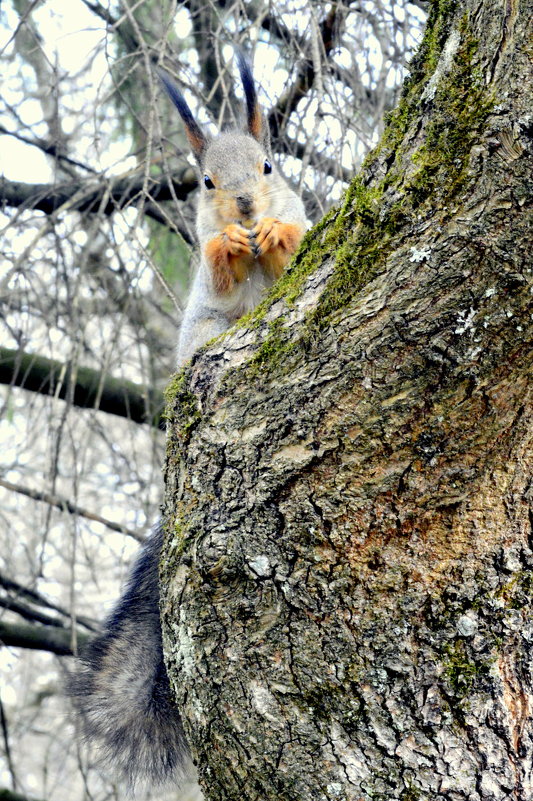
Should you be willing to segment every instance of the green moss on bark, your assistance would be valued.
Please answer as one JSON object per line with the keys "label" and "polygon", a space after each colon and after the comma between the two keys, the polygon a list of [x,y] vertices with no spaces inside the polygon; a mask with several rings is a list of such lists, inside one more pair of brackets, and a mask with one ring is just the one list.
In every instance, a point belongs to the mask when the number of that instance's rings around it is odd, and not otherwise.
{"label": "green moss on bark", "polygon": [[[165,390],[166,409],[165,417],[173,422],[174,432],[174,439],[178,438],[184,442],[188,440],[192,431],[200,421],[201,417],[196,396],[189,391],[190,369],[185,367],[173,376]],[[168,445],[173,441],[169,438]]]}
{"label": "green moss on bark", "polygon": [[464,641],[459,640],[446,646],[445,651],[446,656],[443,660],[444,672],[450,687],[453,691],[456,698],[462,699],[468,696],[475,686],[482,679],[488,676],[491,662],[485,660],[479,661],[475,661],[468,655]]}
{"label": "green moss on bark", "polygon": [[433,102],[438,112],[432,116],[426,130],[425,142],[412,157],[418,168],[415,174],[405,185],[405,190],[411,197],[413,205],[429,204],[431,208],[440,206],[444,201],[449,202],[468,185],[468,169],[471,150],[477,140],[492,106],[492,100],[483,83],[481,74],[474,64],[474,58],[478,48],[478,42],[470,31],[466,16],[461,22],[460,29],[461,41],[448,77],[437,86]]}
{"label": "green moss on bark", "polygon": [[419,48],[410,65],[409,74],[405,81],[398,106],[387,116],[385,129],[380,142],[373,152],[366,158],[363,168],[368,168],[381,156],[385,155],[389,163],[396,161],[406,134],[412,121],[419,109],[419,102],[426,84],[435,71],[443,48],[451,29],[454,11],[457,5],[457,0],[435,0],[431,4],[423,38]]}

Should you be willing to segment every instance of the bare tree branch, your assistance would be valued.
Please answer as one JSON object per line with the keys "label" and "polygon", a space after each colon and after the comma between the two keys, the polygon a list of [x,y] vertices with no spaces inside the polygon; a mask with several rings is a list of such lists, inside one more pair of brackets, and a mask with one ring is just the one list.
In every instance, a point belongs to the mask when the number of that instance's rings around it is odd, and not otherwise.
{"label": "bare tree branch", "polygon": [[[32,626],[24,624],[14,624],[0,621],[0,641],[2,645],[38,650],[42,650],[61,655],[73,655],[71,644],[72,635],[70,630],[36,625]],[[78,643],[83,644],[89,639],[90,635],[78,630],[76,634]]]}
{"label": "bare tree branch", "polygon": [[[117,379],[90,368],[78,366],[75,371],[75,379],[72,395],[72,403],[82,408],[93,408],[143,424],[148,423],[159,428],[164,407],[164,398],[162,393],[155,389],[135,384],[130,381]],[[71,387],[71,365],[19,350],[0,348],[0,383],[21,387],[27,390],[46,395],[54,395],[62,400],[66,398]]]}
{"label": "bare tree branch", "polygon": [[0,718],[2,733],[4,744],[4,749],[13,788],[16,788],[18,784],[16,773],[12,756],[8,726],[7,720],[4,709],[4,705],[0,697]]}
{"label": "bare tree branch", "polygon": [[124,21],[123,17],[118,19],[114,18],[112,14],[103,6],[99,3],[88,0],[82,0],[85,6],[104,21],[105,21],[111,30],[119,35],[127,49],[131,53],[138,51],[140,48],[140,44],[132,34],[130,30],[126,30],[124,25],[120,24]]}
{"label": "bare tree branch", "polygon": [[[177,199],[183,200],[197,187],[197,180],[191,167],[185,167],[179,179],[173,179],[171,186],[167,180],[151,179],[148,186],[150,202],[146,202],[144,192],[144,177],[136,173],[126,178],[111,179],[97,185],[89,185],[82,181],[69,184],[29,184],[0,178],[0,203],[6,206],[38,210],[51,214],[60,210],[96,212],[107,215],[144,200],[143,209],[147,216],[168,227],[172,227],[169,218],[158,209],[154,202]],[[179,232],[186,242],[191,244],[192,240],[186,229],[179,227]]]}
{"label": "bare tree branch", "polygon": [[0,788],[0,801],[37,801],[39,800],[32,797],[26,796],[17,792],[15,792],[6,788]]}
{"label": "bare tree branch", "polygon": [[97,171],[85,164],[77,160],[70,158],[60,151],[56,143],[51,143],[37,137],[33,138],[27,137],[17,132],[6,129],[3,125],[0,125],[0,134],[11,136],[21,142],[37,148],[46,154],[63,161],[70,165],[87,171],[94,175],[99,175]]}
{"label": "bare tree branch", "polygon": [[133,538],[139,542],[143,542],[145,538],[143,534],[139,532],[109,520],[77,505],[65,498],[49,493],[31,489],[17,484],[12,483],[4,479],[0,478],[0,485],[7,489],[29,497],[37,501],[42,501],[71,514],[78,515],[102,524],[111,530],[124,534]]}
{"label": "bare tree branch", "polygon": [[[290,115],[296,108],[300,100],[304,97],[311,87],[315,79],[315,67],[312,59],[309,55],[300,65],[294,83],[288,87],[271,110],[268,116],[268,120],[271,133],[274,139],[278,139]],[[326,57],[330,54],[334,45],[334,36],[337,19],[337,8],[334,4],[320,25],[320,33]]]}
{"label": "bare tree branch", "polygon": [[[6,591],[14,593],[19,598],[24,598],[35,604],[55,611],[64,616],[67,620],[71,620],[71,614],[61,607],[53,603],[43,596],[37,591],[24,586],[12,579],[0,573],[0,584]],[[95,621],[83,616],[77,615],[77,622],[92,631],[96,631],[99,627]]]}
{"label": "bare tree branch", "polygon": [[26,620],[36,623],[40,623],[49,626],[53,626],[59,628],[63,628],[63,623],[57,619],[33,609],[11,597],[0,597],[0,607],[15,613],[19,615]]}

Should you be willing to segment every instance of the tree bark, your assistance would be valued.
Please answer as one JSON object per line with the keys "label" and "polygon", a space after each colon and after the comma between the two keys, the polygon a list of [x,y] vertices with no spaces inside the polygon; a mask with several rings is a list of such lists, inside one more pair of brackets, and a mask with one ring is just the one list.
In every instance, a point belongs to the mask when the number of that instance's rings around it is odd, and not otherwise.
{"label": "tree bark", "polygon": [[527,272],[531,244],[526,209],[530,202],[532,107],[526,33],[532,4],[440,0],[433,5],[423,43],[382,140],[338,208],[310,233],[289,270],[254,316],[201,352],[171,386],[166,491],[167,539],[162,564],[162,619],[168,670],[207,799],[302,801],[527,799],[533,797],[533,672],[531,492],[531,311]]}

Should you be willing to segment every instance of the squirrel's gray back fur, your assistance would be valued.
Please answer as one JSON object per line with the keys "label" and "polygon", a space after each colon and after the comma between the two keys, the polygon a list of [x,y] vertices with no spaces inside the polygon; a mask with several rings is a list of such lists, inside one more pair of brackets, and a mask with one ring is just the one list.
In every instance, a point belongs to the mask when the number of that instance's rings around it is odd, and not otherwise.
{"label": "squirrel's gray back fur", "polygon": [[81,655],[79,668],[70,680],[68,690],[81,719],[84,735],[99,747],[103,760],[132,787],[145,780],[158,785],[170,780],[189,779],[192,766],[179,714],[170,697],[170,688],[163,659],[159,607],[158,568],[163,536],[159,523],[142,549],[134,565],[125,591],[104,625],[103,633],[87,645]]}

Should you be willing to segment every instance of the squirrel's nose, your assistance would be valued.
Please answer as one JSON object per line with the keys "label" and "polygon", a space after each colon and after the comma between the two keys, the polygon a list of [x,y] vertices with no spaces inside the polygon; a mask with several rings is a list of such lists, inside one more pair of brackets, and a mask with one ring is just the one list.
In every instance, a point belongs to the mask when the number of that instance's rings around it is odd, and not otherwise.
{"label": "squirrel's nose", "polygon": [[236,197],[236,201],[239,212],[248,216],[252,211],[254,205],[252,195],[244,194]]}

